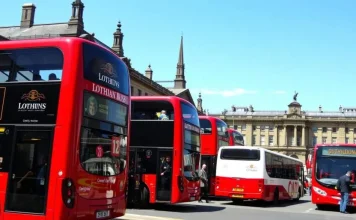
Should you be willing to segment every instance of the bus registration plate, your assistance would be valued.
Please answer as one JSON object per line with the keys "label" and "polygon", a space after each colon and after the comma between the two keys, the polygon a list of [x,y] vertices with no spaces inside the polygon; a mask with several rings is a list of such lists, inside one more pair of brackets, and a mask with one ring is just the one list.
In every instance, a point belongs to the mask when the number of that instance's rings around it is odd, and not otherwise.
{"label": "bus registration plate", "polygon": [[[354,203],[352,202],[348,202],[347,205],[350,206],[354,206]],[[340,204],[340,201],[337,203]]]}
{"label": "bus registration plate", "polygon": [[100,211],[96,212],[96,217],[97,219],[106,218],[110,216],[110,210],[103,210],[105,211]]}
{"label": "bus registration plate", "polygon": [[232,195],[233,198],[243,198],[243,195]]}
{"label": "bus registration plate", "polygon": [[231,191],[236,192],[243,192],[245,190],[242,188],[233,188],[233,190]]}

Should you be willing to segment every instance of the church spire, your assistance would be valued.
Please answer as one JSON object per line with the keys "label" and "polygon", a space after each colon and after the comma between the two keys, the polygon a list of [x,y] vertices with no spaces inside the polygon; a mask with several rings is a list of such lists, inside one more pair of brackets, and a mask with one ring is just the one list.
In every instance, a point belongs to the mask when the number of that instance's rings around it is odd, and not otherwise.
{"label": "church spire", "polygon": [[113,35],[114,35],[114,41],[112,49],[117,53],[119,57],[124,57],[123,40],[124,35],[123,34],[121,31],[121,25],[122,27],[120,20],[117,25],[117,28]]}
{"label": "church spire", "polygon": [[180,47],[179,56],[177,66],[176,77],[174,81],[174,88],[179,89],[184,89],[186,88],[186,84],[184,71],[185,67],[184,61],[183,44],[183,36],[181,36],[181,40]]}

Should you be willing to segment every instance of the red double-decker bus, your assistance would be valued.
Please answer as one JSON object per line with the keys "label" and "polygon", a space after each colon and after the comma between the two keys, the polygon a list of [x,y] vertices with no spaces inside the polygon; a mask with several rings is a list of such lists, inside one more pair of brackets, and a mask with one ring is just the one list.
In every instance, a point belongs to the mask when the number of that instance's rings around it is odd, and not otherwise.
{"label": "red double-decker bus", "polygon": [[0,189],[0,219],[7,220],[108,219],[124,215],[126,208],[126,177],[127,173],[126,162],[128,158],[127,147],[130,115],[129,88],[129,75],[127,67],[120,58],[107,49],[94,42],[79,38],[57,38],[53,39],[12,41],[0,42]]}
{"label": "red double-decker bus", "polygon": [[351,184],[350,186],[351,190],[349,202],[348,206],[355,207],[356,197],[356,186],[355,182],[356,164],[356,144],[319,144],[314,147],[314,154],[312,162],[312,170],[311,187],[312,203],[316,204],[317,208],[321,210],[326,208],[327,205],[338,205],[340,202],[340,193],[336,189],[336,184],[339,178],[347,173],[347,171],[352,171],[351,180]]}
{"label": "red double-decker bus", "polygon": [[224,146],[230,146],[229,142],[228,125],[222,120],[216,117],[210,116],[199,116],[200,125],[201,131],[201,164],[207,164],[206,170],[208,178],[208,194],[211,196],[215,196],[215,185],[216,169],[217,155],[219,147]]}
{"label": "red double-decker bus", "polygon": [[245,145],[244,140],[244,139],[243,135],[239,132],[231,128],[228,128],[227,130],[229,137],[229,146],[243,146]]}
{"label": "red double-decker bus", "polygon": [[129,165],[129,202],[142,207],[158,202],[175,203],[194,201],[198,200],[200,195],[200,183],[198,175],[200,164],[200,128],[198,114],[195,106],[183,99],[177,97],[159,96],[133,96],[131,100],[132,111],[131,130],[130,160]]}

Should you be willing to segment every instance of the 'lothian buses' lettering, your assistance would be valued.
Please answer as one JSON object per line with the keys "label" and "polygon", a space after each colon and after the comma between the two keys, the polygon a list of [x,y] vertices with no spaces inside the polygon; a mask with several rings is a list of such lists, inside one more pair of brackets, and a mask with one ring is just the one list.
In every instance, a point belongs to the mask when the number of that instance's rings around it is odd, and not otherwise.
{"label": "'lothian buses' lettering", "polygon": [[118,88],[119,88],[119,82],[101,73],[99,73],[99,80],[106,83],[114,86]]}
{"label": "'lothian buses' lettering", "polygon": [[112,99],[116,100],[125,104],[128,104],[129,102],[128,97],[119,93],[115,91],[99,85],[94,83],[91,83],[91,89],[92,91],[101,95],[103,95]]}

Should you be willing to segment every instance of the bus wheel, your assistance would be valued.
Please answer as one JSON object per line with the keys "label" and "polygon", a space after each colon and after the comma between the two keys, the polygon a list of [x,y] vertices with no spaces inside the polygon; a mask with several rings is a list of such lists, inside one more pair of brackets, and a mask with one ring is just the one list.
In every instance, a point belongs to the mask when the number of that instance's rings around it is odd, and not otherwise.
{"label": "bus wheel", "polygon": [[147,208],[149,204],[149,193],[147,187],[142,187],[141,191],[140,200],[140,204],[141,208]]}
{"label": "bus wheel", "polygon": [[274,192],[274,196],[273,203],[274,205],[278,205],[279,203],[279,191],[277,187]]}
{"label": "bus wheel", "polygon": [[325,210],[326,209],[325,205],[319,204],[315,205],[317,206],[317,210]]}
{"label": "bus wheel", "polygon": [[243,201],[242,199],[232,199],[233,204],[240,205],[244,202]]}

